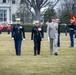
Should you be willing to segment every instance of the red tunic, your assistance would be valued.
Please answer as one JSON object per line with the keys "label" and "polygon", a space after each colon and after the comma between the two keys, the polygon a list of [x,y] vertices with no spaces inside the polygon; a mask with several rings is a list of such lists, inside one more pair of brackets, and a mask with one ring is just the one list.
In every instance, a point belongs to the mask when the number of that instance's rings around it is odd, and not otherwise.
{"label": "red tunic", "polygon": [[7,30],[11,30],[11,26],[6,26]]}
{"label": "red tunic", "polygon": [[0,30],[4,29],[2,28],[4,27],[0,26]]}

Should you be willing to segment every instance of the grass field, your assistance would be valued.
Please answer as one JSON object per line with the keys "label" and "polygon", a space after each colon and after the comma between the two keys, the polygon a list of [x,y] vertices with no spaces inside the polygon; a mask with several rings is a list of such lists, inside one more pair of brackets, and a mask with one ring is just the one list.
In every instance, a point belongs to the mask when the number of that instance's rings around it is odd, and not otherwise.
{"label": "grass field", "polygon": [[7,35],[7,33],[2,33],[0,36],[0,75],[76,75],[76,38],[75,41],[75,47],[73,48],[69,48],[69,43],[70,43],[69,39],[69,35],[67,36],[66,36],[63,34],[61,34],[61,46],[58,51],[59,56],[58,54],[58,56],[50,55],[49,44],[49,43],[46,38],[46,34],[45,32],[45,37],[42,43],[41,48],[41,53],[40,57],[38,54],[38,56],[34,56],[33,51],[33,43],[30,39],[30,35],[31,35],[30,33],[26,33],[26,40],[22,42],[22,52],[21,56],[16,56],[15,54],[14,43],[12,39],[11,40],[11,35]]}

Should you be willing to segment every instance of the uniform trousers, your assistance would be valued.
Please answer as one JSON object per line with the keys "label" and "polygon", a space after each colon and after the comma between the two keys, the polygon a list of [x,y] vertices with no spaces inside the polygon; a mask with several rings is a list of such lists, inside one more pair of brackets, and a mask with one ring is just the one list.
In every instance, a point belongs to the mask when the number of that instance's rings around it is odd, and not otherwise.
{"label": "uniform trousers", "polygon": [[73,47],[74,47],[74,34],[70,34],[70,43],[71,41],[70,46]]}
{"label": "uniform trousers", "polygon": [[55,54],[58,50],[57,43],[58,39],[58,35],[56,33],[54,38],[50,38],[50,54],[54,53],[53,52],[53,49]]}
{"label": "uniform trousers", "polygon": [[40,54],[40,49],[41,41],[35,40],[34,43],[34,55],[38,54],[39,56]]}
{"label": "uniform trousers", "polygon": [[67,30],[65,30],[65,36],[67,36]]}
{"label": "uniform trousers", "polygon": [[21,54],[21,46],[22,40],[14,40],[15,46],[16,55],[20,56]]}
{"label": "uniform trousers", "polygon": [[0,34],[2,34],[2,30],[0,30]]}
{"label": "uniform trousers", "polygon": [[60,47],[60,34],[58,34],[58,41],[57,46]]}
{"label": "uniform trousers", "polygon": [[76,29],[75,31],[75,39],[76,37]]}
{"label": "uniform trousers", "polygon": [[7,33],[10,34],[10,30],[7,30]]}

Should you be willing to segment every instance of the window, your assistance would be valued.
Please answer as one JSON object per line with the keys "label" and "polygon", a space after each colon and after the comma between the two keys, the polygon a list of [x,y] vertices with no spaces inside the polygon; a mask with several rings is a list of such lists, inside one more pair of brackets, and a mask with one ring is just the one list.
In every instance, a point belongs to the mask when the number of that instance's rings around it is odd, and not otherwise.
{"label": "window", "polygon": [[15,0],[12,0],[12,4],[15,4]]}
{"label": "window", "polygon": [[15,21],[15,14],[12,14],[12,21]]}
{"label": "window", "polygon": [[7,10],[0,10],[0,22],[3,21],[7,21]]}
{"label": "window", "polygon": [[6,0],[3,0],[3,3],[6,3]]}

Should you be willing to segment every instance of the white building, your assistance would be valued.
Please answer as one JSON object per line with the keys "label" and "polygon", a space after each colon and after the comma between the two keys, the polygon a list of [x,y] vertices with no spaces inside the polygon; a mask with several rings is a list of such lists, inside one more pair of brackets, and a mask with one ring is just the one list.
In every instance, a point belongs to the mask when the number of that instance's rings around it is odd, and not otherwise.
{"label": "white building", "polygon": [[0,0],[0,22],[3,23],[7,23],[13,21],[15,18],[15,14],[19,6],[21,0]]}

